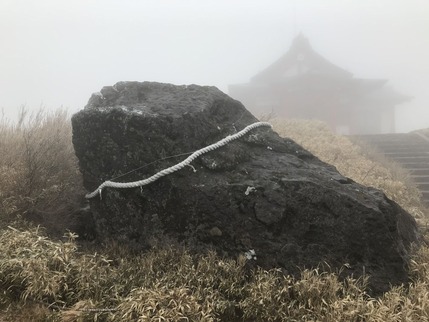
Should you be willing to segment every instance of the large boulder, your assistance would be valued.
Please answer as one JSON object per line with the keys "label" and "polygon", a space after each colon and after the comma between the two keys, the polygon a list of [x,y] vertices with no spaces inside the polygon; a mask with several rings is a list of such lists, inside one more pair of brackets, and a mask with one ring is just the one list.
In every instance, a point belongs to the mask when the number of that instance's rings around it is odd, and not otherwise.
{"label": "large boulder", "polygon": [[[407,281],[407,265],[411,244],[419,240],[415,220],[381,191],[360,185],[338,173],[334,167],[323,162],[290,139],[282,138],[269,127],[261,126],[224,146],[200,156],[188,166],[142,187],[124,189],[106,188],[89,200],[98,238],[111,238],[146,248],[154,237],[166,236],[184,243],[193,250],[214,249],[222,256],[235,256],[246,253],[251,262],[264,268],[281,267],[286,273],[295,274],[303,267],[313,267],[324,261],[333,267],[344,267],[344,272],[356,276],[368,273],[373,292],[388,290],[389,283],[394,284]],[[144,179],[185,159],[190,153],[216,142],[239,131],[258,120],[239,102],[232,99],[214,87],[192,85],[184,86],[147,82],[120,82],[115,85],[104,87],[101,92],[93,95],[84,109],[73,116],[73,142],[83,176],[85,188],[90,192],[96,190],[103,181],[129,182]]]}

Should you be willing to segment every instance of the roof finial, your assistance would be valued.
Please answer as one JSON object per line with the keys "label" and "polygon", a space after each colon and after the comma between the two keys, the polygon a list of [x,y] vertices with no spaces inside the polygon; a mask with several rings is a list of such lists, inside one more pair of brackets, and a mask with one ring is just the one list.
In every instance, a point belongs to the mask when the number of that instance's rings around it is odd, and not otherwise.
{"label": "roof finial", "polygon": [[307,48],[311,48],[308,38],[304,36],[304,35],[301,31],[295,38],[293,41],[292,47],[302,49],[304,48],[307,49]]}

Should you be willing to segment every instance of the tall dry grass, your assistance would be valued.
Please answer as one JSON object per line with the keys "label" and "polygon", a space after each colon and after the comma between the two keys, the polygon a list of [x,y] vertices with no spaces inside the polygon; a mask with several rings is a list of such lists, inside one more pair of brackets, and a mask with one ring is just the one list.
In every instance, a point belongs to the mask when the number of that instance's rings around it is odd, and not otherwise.
{"label": "tall dry grass", "polygon": [[[153,249],[142,255],[133,254],[113,241],[103,246],[94,246],[92,250],[80,247],[74,233],[67,232],[62,240],[51,240],[41,228],[22,228],[4,227],[0,232],[0,321],[7,321],[411,321],[429,321],[429,250],[426,246],[416,251],[410,263],[411,284],[394,288],[379,298],[372,298],[365,291],[366,279],[338,279],[338,272],[316,270],[303,270],[299,279],[284,275],[276,270],[247,270],[245,256],[233,260],[220,258],[213,253],[194,256],[181,247],[166,242],[153,244]],[[36,114],[31,117],[24,113],[21,122],[15,125],[2,121],[0,128],[0,161],[4,183],[0,186],[1,218],[6,223],[5,217],[28,213],[35,209],[61,211],[71,191],[81,184],[72,150],[70,124],[63,110],[51,114]],[[396,201],[409,209],[416,208],[412,213],[417,217],[423,213],[411,188],[402,182],[399,172],[368,158],[365,149],[331,133],[323,124],[277,121],[273,124],[281,134],[291,137],[325,161],[332,163],[345,175],[365,184],[382,186]]]}
{"label": "tall dry grass", "polygon": [[0,226],[5,226],[12,220],[19,218],[33,218],[53,227],[64,222],[64,216],[68,216],[72,209],[77,208],[78,196],[83,193],[81,177],[77,166],[77,162],[71,142],[71,124],[66,110],[61,109],[51,112],[42,109],[30,114],[27,108],[21,108],[18,122],[14,123],[8,120],[3,116],[0,120]]}

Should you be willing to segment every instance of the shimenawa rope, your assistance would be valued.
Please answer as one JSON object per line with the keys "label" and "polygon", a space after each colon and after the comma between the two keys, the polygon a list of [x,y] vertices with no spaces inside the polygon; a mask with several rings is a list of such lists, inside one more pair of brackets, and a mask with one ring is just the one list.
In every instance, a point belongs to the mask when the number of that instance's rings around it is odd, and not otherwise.
{"label": "shimenawa rope", "polygon": [[141,180],[132,182],[120,182],[106,181],[99,186],[96,190],[84,196],[88,199],[95,197],[99,193],[101,198],[102,189],[106,187],[117,188],[128,188],[141,187],[148,184],[153,182],[166,175],[170,174],[183,168],[191,163],[195,159],[203,154],[216,149],[225,145],[232,141],[237,139],[243,136],[250,131],[258,127],[266,126],[272,128],[271,124],[267,122],[257,122],[245,127],[243,130],[236,133],[237,134],[230,135],[219,141],[194,152],[191,155],[181,162],[175,165],[160,171],[154,175],[146,179]]}

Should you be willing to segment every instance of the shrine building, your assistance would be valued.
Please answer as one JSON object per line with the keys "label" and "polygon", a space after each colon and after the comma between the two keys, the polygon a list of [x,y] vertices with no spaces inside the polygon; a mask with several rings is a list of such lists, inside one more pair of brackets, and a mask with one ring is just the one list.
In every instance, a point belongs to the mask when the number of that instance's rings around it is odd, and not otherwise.
{"label": "shrine building", "polygon": [[395,106],[412,98],[397,92],[391,87],[387,85],[387,79],[362,79],[353,77],[352,73],[333,64],[313,50],[307,38],[300,34],[294,39],[291,47],[287,53],[267,68],[251,78],[249,83],[229,85],[229,95],[240,101],[257,117],[264,115],[272,114],[276,117],[307,119],[315,119],[325,121],[337,134],[362,134],[395,133]]}

